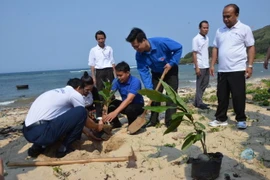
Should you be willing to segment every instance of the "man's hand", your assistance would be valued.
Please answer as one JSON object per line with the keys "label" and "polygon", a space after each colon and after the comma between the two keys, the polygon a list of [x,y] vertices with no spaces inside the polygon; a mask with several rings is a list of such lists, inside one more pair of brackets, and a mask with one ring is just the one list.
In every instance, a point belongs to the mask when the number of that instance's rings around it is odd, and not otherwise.
{"label": "man's hand", "polygon": [[210,75],[213,76],[214,76],[214,69],[215,71],[214,66],[211,66],[209,70],[210,70]]}
{"label": "man's hand", "polygon": [[268,60],[266,58],[263,64],[264,68],[267,69],[268,69]]}
{"label": "man's hand", "polygon": [[166,75],[172,67],[168,62],[164,67],[164,70],[166,71]]}
{"label": "man's hand", "polygon": [[94,86],[96,86],[96,78],[94,76],[93,79]]}
{"label": "man's hand", "polygon": [[253,68],[252,67],[248,67],[247,69],[246,67],[246,79],[250,78],[252,76]]}
{"label": "man's hand", "polygon": [[103,130],[104,124],[102,120],[101,119],[98,123],[97,131],[99,132]]}
{"label": "man's hand", "polygon": [[199,68],[195,68],[195,72],[197,76],[201,76],[201,73]]}
{"label": "man's hand", "polygon": [[118,114],[118,113],[114,111],[110,113],[105,116],[105,118],[103,118],[103,122],[111,122]]}

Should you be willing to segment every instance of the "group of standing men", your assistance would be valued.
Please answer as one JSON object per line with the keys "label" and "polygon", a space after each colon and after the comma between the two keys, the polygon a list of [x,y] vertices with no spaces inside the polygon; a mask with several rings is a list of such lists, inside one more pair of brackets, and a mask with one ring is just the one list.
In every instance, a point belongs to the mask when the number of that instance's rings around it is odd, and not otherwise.
{"label": "group of standing men", "polygon": [[[68,83],[66,87],[49,91],[38,97],[32,105],[25,120],[24,129],[24,135],[28,141],[34,144],[28,151],[28,155],[36,156],[43,152],[45,148],[56,141],[61,137],[64,136],[63,142],[57,152],[57,157],[62,157],[70,152],[70,146],[72,142],[79,138],[85,127],[99,132],[105,129],[103,122],[111,122],[115,128],[122,126],[117,116],[120,113],[126,114],[130,125],[143,111],[144,102],[142,97],[138,92],[141,88],[141,83],[139,79],[131,75],[129,65],[125,62],[121,62],[116,65],[113,56],[113,51],[111,47],[105,44],[106,34],[102,31],[98,31],[95,35],[98,44],[90,50],[89,57],[89,66],[91,67],[92,77],[90,85],[95,85],[98,91],[103,90],[103,81],[108,81],[112,82],[112,90],[118,90],[121,96],[122,100],[113,101],[113,106],[110,106],[108,114],[101,119],[104,121],[95,122],[89,118],[85,109],[86,101],[82,96],[87,96],[90,90],[85,93],[87,84],[79,79],[71,79]],[[251,77],[252,73],[252,66],[255,54],[254,39],[250,28],[238,20],[239,12],[239,7],[234,4],[230,4],[224,7],[223,14],[223,19],[225,26],[218,29],[214,41],[214,45],[212,53],[212,61],[209,67],[209,61],[208,48],[209,40],[207,36],[209,25],[207,21],[202,21],[199,25],[200,32],[193,40],[192,45],[194,65],[197,78],[196,93],[194,104],[197,108],[208,109],[208,105],[203,103],[202,98],[204,92],[209,82],[209,75],[214,76],[214,65],[218,59],[218,83],[217,87],[218,105],[217,110],[215,115],[216,119],[208,124],[211,126],[226,126],[228,104],[230,93],[232,97],[234,110],[236,114],[237,126],[240,129],[246,129],[245,102],[245,79]],[[166,74],[163,80],[177,92],[179,80],[178,77],[178,66],[182,52],[182,45],[172,39],[159,37],[151,38],[147,38],[146,34],[140,28],[133,28],[125,40],[136,50],[136,56],[137,68],[141,77],[144,87],[150,89],[156,89],[159,80],[164,72]],[[150,122],[147,126],[154,126],[159,122],[158,113],[151,112]],[[172,115],[176,110],[166,110],[165,119],[165,125],[169,128]],[[162,92],[164,88],[160,87],[158,91]],[[152,106],[159,105],[153,101]],[[174,106],[168,102],[167,106]]]}

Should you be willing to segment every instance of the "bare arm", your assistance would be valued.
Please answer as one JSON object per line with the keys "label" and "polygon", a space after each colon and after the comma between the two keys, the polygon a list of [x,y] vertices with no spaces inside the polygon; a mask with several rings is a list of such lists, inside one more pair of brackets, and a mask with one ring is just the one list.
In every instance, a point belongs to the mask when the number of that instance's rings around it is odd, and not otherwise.
{"label": "bare arm", "polygon": [[201,75],[200,70],[198,66],[197,57],[197,52],[193,51],[192,56],[193,61],[195,68],[195,72],[197,76],[200,76]]}
{"label": "bare arm", "polygon": [[4,160],[0,159],[0,180],[4,180],[4,172],[3,161]]}
{"label": "bare arm", "polygon": [[93,66],[89,67],[91,68],[91,73],[94,83],[95,86],[96,84],[96,80],[95,71],[95,67]]}
{"label": "bare arm", "polygon": [[214,67],[216,63],[218,55],[218,48],[214,47],[213,46],[212,53],[212,57],[210,69],[210,73],[213,77],[214,75]]}
{"label": "bare arm", "polygon": [[[252,66],[254,61],[255,55],[255,46],[249,46],[251,47],[247,47],[248,61],[248,66],[246,70],[246,78],[250,78],[252,75],[253,70]],[[249,67],[250,66],[252,67]]]}
{"label": "bare arm", "polygon": [[115,64],[112,64],[113,72],[115,79],[117,76],[116,75]]}
{"label": "bare arm", "polygon": [[113,120],[118,114],[132,102],[135,96],[135,94],[129,93],[126,99],[121,103],[119,107],[112,112],[107,115],[103,120],[105,122],[109,121],[109,122]]}

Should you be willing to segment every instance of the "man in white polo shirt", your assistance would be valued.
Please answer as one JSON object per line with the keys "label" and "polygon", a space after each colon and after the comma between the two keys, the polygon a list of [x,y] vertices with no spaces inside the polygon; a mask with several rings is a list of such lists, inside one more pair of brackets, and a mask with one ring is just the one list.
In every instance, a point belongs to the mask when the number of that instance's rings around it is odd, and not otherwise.
{"label": "man in white polo shirt", "polygon": [[90,51],[88,64],[90,67],[93,79],[98,91],[102,90],[103,87],[104,89],[103,81],[106,82],[110,81],[111,82],[113,81],[115,73],[115,62],[113,56],[113,49],[109,46],[105,44],[106,36],[106,34],[102,31],[100,30],[96,32],[95,37],[98,43],[97,46],[93,47]]}
{"label": "man in white polo shirt", "polygon": [[72,150],[71,147],[72,142],[80,138],[84,126],[101,131],[104,125],[98,125],[88,118],[87,117],[87,113],[84,107],[85,106],[85,102],[82,95],[84,89],[84,84],[79,78],[75,78],[69,80],[66,87],[52,90],[46,92],[42,94],[33,102],[27,115],[24,123],[23,132],[24,136],[29,142],[33,143],[32,147],[28,150],[28,156],[36,157],[40,154],[44,152],[45,148],[58,140],[64,135],[64,139],[61,146],[56,153],[56,157],[60,158],[64,156]]}
{"label": "man in white polo shirt", "polygon": [[245,82],[246,78],[251,78],[253,69],[252,68],[255,55],[254,38],[250,27],[242,23],[238,20],[239,12],[239,7],[235,4],[230,4],[225,6],[223,12],[223,21],[226,26],[218,29],[214,41],[214,45],[212,53],[212,60],[210,70],[210,74],[214,77],[214,66],[218,58],[218,82],[217,87],[218,105],[217,110],[215,115],[216,119],[208,124],[214,127],[220,126],[224,126],[228,125],[227,120],[227,113],[230,93],[232,95],[233,105],[234,111],[236,115],[237,125],[238,129],[247,129],[245,111],[246,89]]}
{"label": "man in white polo shirt", "polygon": [[194,67],[196,75],[196,93],[195,97],[194,106],[199,108],[202,109],[209,109],[208,105],[204,103],[203,104],[202,98],[203,94],[209,83],[209,54],[208,49],[209,43],[209,39],[207,35],[208,34],[209,26],[208,22],[204,20],[199,23],[199,28],[200,32],[193,38],[192,45],[192,52],[193,50],[192,56],[194,64]]}

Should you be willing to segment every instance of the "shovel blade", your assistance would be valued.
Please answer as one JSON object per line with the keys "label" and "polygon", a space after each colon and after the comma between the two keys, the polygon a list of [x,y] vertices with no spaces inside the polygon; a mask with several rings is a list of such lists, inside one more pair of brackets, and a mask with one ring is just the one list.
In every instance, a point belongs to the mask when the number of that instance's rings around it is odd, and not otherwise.
{"label": "shovel blade", "polygon": [[139,117],[129,125],[128,130],[130,134],[133,134],[137,132],[141,127],[145,125],[146,121],[145,118]]}

